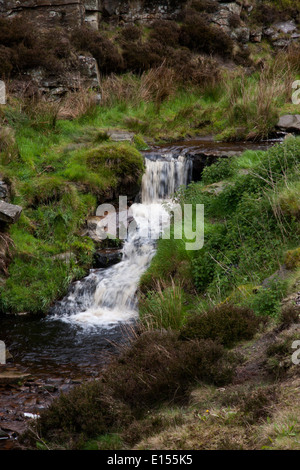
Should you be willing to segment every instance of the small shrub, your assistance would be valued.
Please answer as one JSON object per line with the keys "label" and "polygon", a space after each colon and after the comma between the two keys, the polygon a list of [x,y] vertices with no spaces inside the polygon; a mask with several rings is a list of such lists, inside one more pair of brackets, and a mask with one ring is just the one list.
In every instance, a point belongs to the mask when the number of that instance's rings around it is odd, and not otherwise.
{"label": "small shrub", "polygon": [[123,60],[121,55],[118,50],[117,46],[114,45],[112,41],[107,38],[99,32],[86,27],[76,28],[72,33],[71,38],[72,43],[80,52],[90,52],[97,61],[100,71],[107,74],[110,73],[116,73],[122,71],[123,67]]}
{"label": "small shrub", "polygon": [[250,299],[249,304],[250,308],[254,310],[257,315],[264,316],[275,317],[279,314],[281,302],[284,297],[286,290],[286,284],[283,280],[276,279],[271,282],[267,288],[260,288],[256,294]]}
{"label": "small shrub", "polygon": [[249,394],[246,394],[240,409],[243,415],[243,419],[247,421],[250,424],[254,424],[266,418],[272,414],[272,407],[278,399],[278,394],[274,386],[269,386],[267,387],[262,387],[256,390]]}
{"label": "small shrub", "polygon": [[294,323],[298,323],[300,320],[300,306],[294,305],[290,305],[285,307],[281,310],[279,317],[279,320],[284,327],[287,327]]}
{"label": "small shrub", "polygon": [[209,339],[218,341],[226,347],[230,347],[239,341],[244,340],[251,339],[258,329],[260,321],[255,315],[253,311],[248,308],[235,306],[230,304],[225,304],[211,309],[204,313],[195,314],[189,318],[181,331],[180,337],[184,339]]}
{"label": "small shrub", "polygon": [[173,56],[174,57],[168,59],[172,67],[175,69],[178,81],[184,84],[190,84],[202,87],[206,93],[210,86],[212,90],[216,90],[216,86],[220,79],[220,69],[217,61],[213,57],[199,56],[196,60],[190,55],[190,51],[182,49],[177,49]]}
{"label": "small shrub", "polygon": [[233,56],[233,59],[236,64],[239,65],[246,67],[251,67],[253,64],[253,62],[250,57],[250,52],[248,49],[244,48],[238,48],[240,49],[236,50]]}
{"label": "small shrub", "polygon": [[240,16],[238,14],[234,13],[232,13],[229,18],[228,22],[230,27],[232,28],[236,28],[240,26],[241,22]]}
{"label": "small shrub", "polygon": [[150,33],[150,38],[155,40],[165,45],[174,47],[178,46],[180,30],[178,24],[174,21],[157,20],[151,25],[152,29]]}
{"label": "small shrub", "polygon": [[135,25],[128,25],[124,27],[121,32],[120,35],[123,40],[132,42],[133,41],[137,41],[141,38],[142,34],[142,29]]}
{"label": "small shrub", "polygon": [[151,68],[160,66],[164,61],[166,56],[165,49],[164,45],[155,39],[149,39],[149,41],[144,43],[140,42],[128,42],[123,45],[123,57],[126,71],[131,71],[137,73],[141,73]]}
{"label": "small shrub", "polygon": [[157,288],[155,292],[150,291],[147,296],[141,295],[139,302],[140,319],[146,327],[152,329],[171,328],[174,330],[180,329],[184,318],[183,298],[183,292],[180,286],[176,286],[173,281],[171,287],[162,287],[160,283],[157,284]]}
{"label": "small shrub", "polygon": [[214,13],[215,12],[219,9],[219,5],[217,1],[213,0],[192,0],[189,4],[190,8],[195,10],[198,12]]}
{"label": "small shrub", "polygon": [[287,187],[280,191],[275,197],[274,205],[274,209],[282,215],[288,216],[289,218],[293,218],[300,221],[300,183],[296,182],[291,184]]}
{"label": "small shrub", "polygon": [[209,24],[201,15],[191,11],[186,16],[181,28],[180,41],[181,45],[185,46],[194,51],[212,54],[220,54],[223,56],[230,56],[232,52],[233,44],[232,40],[225,32],[218,28]]}
{"label": "small shrub", "polygon": [[51,438],[58,440],[68,438],[73,435],[82,434],[87,437],[91,437],[112,432],[132,420],[130,409],[124,403],[108,396],[102,382],[93,382],[76,388],[66,395],[62,394],[58,399],[54,401],[46,411],[42,413],[38,425],[39,430],[44,437]]}
{"label": "small shrub", "polygon": [[285,8],[281,10],[276,5],[268,3],[260,3],[254,10],[252,14],[254,19],[258,24],[264,25],[270,25],[277,22],[287,20],[291,18],[291,10]]}
{"label": "small shrub", "polygon": [[123,400],[139,413],[143,410],[147,410],[149,406],[154,406],[167,400],[181,400],[185,398],[191,384],[201,381],[218,384],[231,382],[235,366],[235,358],[224,350],[222,346],[210,340],[180,341],[174,332],[166,332],[150,331],[142,334],[121,356],[109,369],[105,377],[106,383],[113,392],[115,397]]}
{"label": "small shrub", "polygon": [[10,48],[1,45],[0,48],[0,77],[3,79],[9,77],[13,69],[12,58],[12,52]]}
{"label": "small shrub", "polygon": [[150,416],[141,420],[134,420],[126,430],[122,434],[122,438],[126,444],[132,446],[138,442],[143,438],[151,436],[156,434],[160,431],[164,429],[166,424],[164,419],[159,416]]}
{"label": "small shrub", "polygon": [[231,159],[223,158],[211,165],[204,168],[202,175],[202,180],[204,184],[211,184],[229,178],[233,175],[234,171],[233,167],[230,160]]}

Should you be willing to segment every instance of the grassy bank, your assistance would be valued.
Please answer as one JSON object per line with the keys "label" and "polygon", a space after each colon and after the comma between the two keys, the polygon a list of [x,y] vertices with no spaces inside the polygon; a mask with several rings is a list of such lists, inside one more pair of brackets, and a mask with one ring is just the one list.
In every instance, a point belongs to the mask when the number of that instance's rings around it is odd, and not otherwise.
{"label": "grassy bank", "polygon": [[138,191],[143,171],[143,159],[134,144],[111,142],[107,134],[91,124],[94,118],[87,114],[79,120],[53,122],[53,108],[48,104],[39,103],[28,108],[25,103],[17,103],[12,100],[12,104],[3,110],[3,121],[11,126],[7,136],[7,127],[3,128],[0,145],[2,151],[0,172],[11,188],[11,201],[23,207],[21,218],[10,230],[13,259],[9,267],[9,277],[1,284],[0,309],[2,313],[16,313],[45,314],[52,302],[65,293],[68,286],[72,280],[82,277],[90,267],[95,246],[92,240],[82,235],[86,219],[90,215],[94,215],[97,205],[106,200],[114,199],[120,190],[129,195],[128,184],[132,190]]}
{"label": "grassy bank", "polygon": [[[159,240],[157,253],[149,269],[141,279],[142,303],[142,312],[151,311],[151,304],[169,296],[168,288],[175,283],[179,291],[178,296],[184,297],[200,312],[210,304],[217,304],[232,300],[235,304],[251,306],[257,314],[276,317],[282,298],[289,293],[299,273],[298,249],[299,245],[299,177],[300,139],[290,138],[284,144],[276,146],[265,152],[246,151],[241,157],[234,157],[220,161],[204,170],[202,181],[178,192],[176,199],[182,204],[204,204],[205,216],[205,246],[199,251],[186,251],[184,240]],[[181,323],[185,318],[187,308],[182,308]],[[156,294],[158,284],[164,286]],[[177,322],[180,315],[176,313]]]}

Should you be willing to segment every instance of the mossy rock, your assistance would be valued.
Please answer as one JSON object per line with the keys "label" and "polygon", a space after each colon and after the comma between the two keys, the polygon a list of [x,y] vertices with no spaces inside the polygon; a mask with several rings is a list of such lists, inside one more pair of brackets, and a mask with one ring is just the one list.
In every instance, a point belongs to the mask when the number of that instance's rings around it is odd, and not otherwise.
{"label": "mossy rock", "polygon": [[115,181],[114,187],[125,194],[131,194],[138,191],[144,169],[144,165],[143,158],[139,151],[131,145],[122,143],[122,144],[107,143],[91,150],[86,153],[86,164],[88,168],[94,172],[104,172],[107,176],[111,175]]}
{"label": "mossy rock", "polygon": [[300,247],[296,248],[297,249],[287,251],[285,255],[285,264],[288,269],[294,269],[300,267]]}

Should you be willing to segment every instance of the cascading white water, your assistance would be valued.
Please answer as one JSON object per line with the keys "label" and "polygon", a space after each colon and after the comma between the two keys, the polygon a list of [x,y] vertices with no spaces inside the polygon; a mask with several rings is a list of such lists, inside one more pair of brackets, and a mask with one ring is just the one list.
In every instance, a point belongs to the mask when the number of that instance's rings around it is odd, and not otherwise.
{"label": "cascading white water", "polygon": [[146,169],[142,182],[141,204],[132,204],[131,211],[137,226],[136,230],[130,234],[124,244],[122,252],[122,261],[117,264],[106,269],[92,270],[89,276],[73,285],[65,298],[54,307],[53,312],[55,316],[65,321],[88,326],[93,325],[109,326],[119,322],[125,322],[135,318],[138,314],[136,294],[140,278],[149,265],[156,251],[156,241],[163,229],[163,224],[151,227],[152,233],[149,232],[149,221],[162,219],[167,221],[169,217],[161,202],[169,198],[182,185],[186,185],[189,181],[192,162],[184,157],[175,157],[168,154],[160,157],[145,158]]}
{"label": "cascading white water", "polygon": [[149,204],[170,198],[181,185],[186,186],[191,179],[192,161],[184,156],[179,156],[176,158],[171,154],[165,154],[163,158],[158,159],[154,157],[154,159],[146,158],[145,163],[146,171],[142,181],[142,204]]}

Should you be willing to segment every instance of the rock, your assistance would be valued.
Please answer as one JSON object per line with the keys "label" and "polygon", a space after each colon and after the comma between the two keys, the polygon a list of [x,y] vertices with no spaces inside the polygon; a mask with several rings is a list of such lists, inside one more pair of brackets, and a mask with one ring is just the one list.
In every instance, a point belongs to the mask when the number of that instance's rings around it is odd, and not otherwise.
{"label": "rock", "polygon": [[82,86],[98,90],[100,85],[100,76],[98,66],[96,59],[90,56],[83,55],[79,55],[76,60],[73,61],[71,66],[68,66],[68,73],[62,74],[57,74],[53,75],[41,67],[39,67],[29,70],[26,74],[34,86],[44,95],[48,95],[54,99],[61,99],[67,92],[77,90]]}
{"label": "rock", "polygon": [[262,41],[262,37],[263,31],[262,33],[262,28],[260,28],[255,30],[254,30],[250,32],[250,41],[256,43],[260,43]]}
{"label": "rock", "polygon": [[[218,11],[211,16],[211,21],[223,29],[226,33],[230,34],[232,33],[230,23],[230,18],[231,18],[233,14],[238,16],[239,18],[242,10],[242,6],[237,3],[233,2],[225,3],[222,2],[219,7]],[[243,24],[242,28],[245,25]]]}
{"label": "rock", "polygon": [[242,9],[242,5],[237,2],[223,2],[225,3],[221,3],[221,7],[228,9],[230,12],[239,16],[240,16]]}
{"label": "rock", "polygon": [[109,213],[104,216],[94,216],[87,219],[87,231],[86,235],[96,242],[101,242],[106,239],[109,234],[113,239],[115,234],[120,236],[119,230],[122,229],[126,231],[129,226],[133,221],[133,217],[128,214],[128,211],[118,211]]}
{"label": "rock", "polygon": [[281,22],[274,24],[273,28],[281,32],[287,34],[297,31],[297,27],[293,19],[289,21]]}
{"label": "rock", "polygon": [[279,48],[284,48],[288,46],[295,40],[300,36],[297,30],[297,26],[293,19],[289,21],[281,22],[274,24],[270,27],[263,30],[263,35],[269,39],[272,43],[274,47]]}
{"label": "rock", "polygon": [[127,141],[132,142],[134,138],[134,133],[131,133],[126,131],[120,130],[121,131],[115,130],[110,130],[112,131],[108,131],[107,133],[112,141],[119,142]]}
{"label": "rock", "polygon": [[[137,0],[133,1],[117,0],[51,0],[47,1],[43,0],[10,0],[8,1],[0,0],[0,16],[16,16],[34,21],[40,28],[59,27],[74,28],[81,25],[85,22],[94,28],[99,30],[100,22],[104,20],[109,23],[128,24],[136,22],[144,23],[151,22],[157,19],[172,19],[177,17],[182,8],[183,4],[182,0]],[[232,8],[237,9],[237,4],[231,2]]]}
{"label": "rock", "polygon": [[22,207],[17,205],[10,204],[4,201],[0,201],[0,221],[2,221],[8,223],[16,223],[20,216],[22,211]]}
{"label": "rock", "polygon": [[0,370],[0,385],[6,385],[21,382],[31,375],[29,374],[23,373],[16,371],[11,371],[7,370],[1,371],[1,368]]}
{"label": "rock", "polygon": [[41,388],[46,391],[50,393],[53,393],[58,390],[56,386],[54,385],[48,384],[44,384]]}
{"label": "rock", "polygon": [[0,440],[4,439],[8,439],[10,437],[9,434],[0,428]]}
{"label": "rock", "polygon": [[280,48],[284,48],[288,47],[291,42],[291,40],[289,39],[280,38],[273,42],[273,47]]}
{"label": "rock", "polygon": [[290,272],[286,267],[285,265],[281,265],[279,270],[278,270],[273,274],[269,277],[264,280],[261,285],[265,288],[269,288],[275,283],[279,281],[285,280],[290,274]]}
{"label": "rock", "polygon": [[0,199],[7,200],[9,196],[9,189],[7,184],[2,180],[0,180]]}
{"label": "rock", "polygon": [[70,263],[72,260],[76,262],[76,257],[74,253],[70,252],[65,252],[67,253],[62,253],[52,256],[52,259],[56,260],[60,260],[66,263],[66,264],[70,264]]}
{"label": "rock", "polygon": [[293,132],[300,133],[300,114],[292,115],[293,114],[289,114],[281,116],[277,124],[277,128],[284,131],[289,132]]}
{"label": "rock", "polygon": [[93,267],[97,269],[102,268],[107,268],[118,263],[122,260],[122,254],[121,250],[115,250],[111,249],[111,250],[107,249],[109,250],[104,250],[98,251],[94,254],[93,265]]}
{"label": "rock", "polygon": [[213,183],[204,187],[202,190],[204,192],[208,192],[206,193],[217,195],[221,193],[229,184],[228,182],[221,181],[219,182]]}
{"label": "rock", "polygon": [[268,38],[271,39],[271,38],[273,39],[277,39],[279,35],[278,32],[276,32],[274,28],[270,27],[263,30],[263,35]]}
{"label": "rock", "polygon": [[248,43],[250,40],[250,30],[248,27],[244,26],[240,26],[240,27],[233,29],[235,30],[231,32],[231,37],[241,43],[244,44]]}
{"label": "rock", "polygon": [[81,75],[87,79],[85,84],[91,87],[92,88],[99,88],[100,84],[100,75],[98,65],[96,59],[92,57],[81,55],[78,57],[79,63],[79,68]]}
{"label": "rock", "polygon": [[57,26],[72,27],[80,26],[84,19],[84,0],[58,0],[50,0],[46,2],[43,0],[25,0],[21,1],[17,0],[1,1],[0,3],[0,16],[18,16],[22,21],[22,18],[31,20],[41,28],[46,27],[53,27]]}

